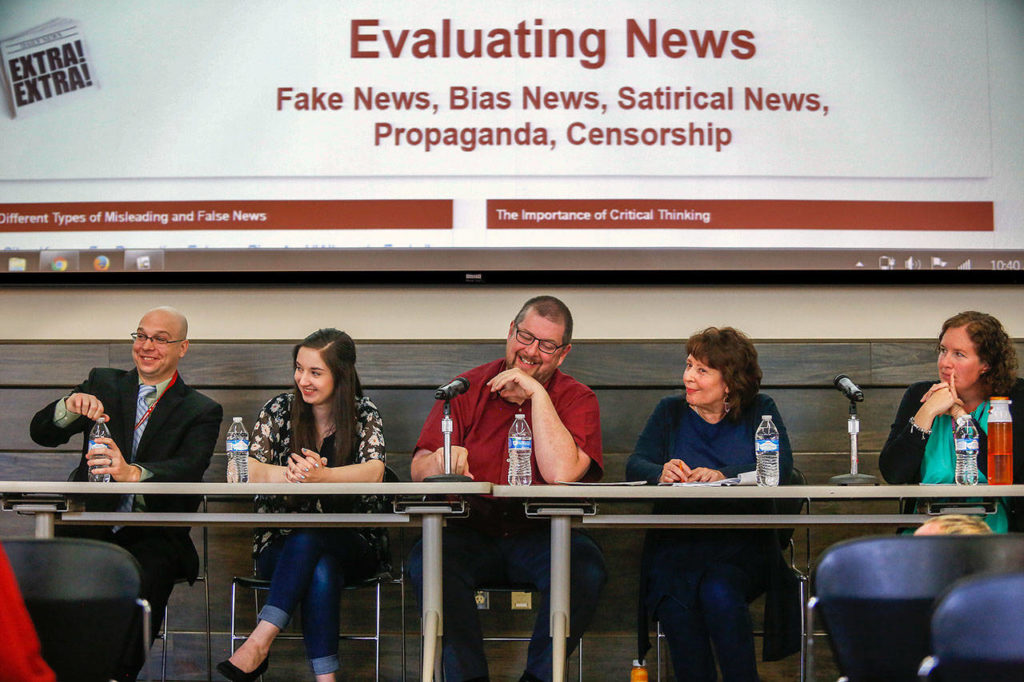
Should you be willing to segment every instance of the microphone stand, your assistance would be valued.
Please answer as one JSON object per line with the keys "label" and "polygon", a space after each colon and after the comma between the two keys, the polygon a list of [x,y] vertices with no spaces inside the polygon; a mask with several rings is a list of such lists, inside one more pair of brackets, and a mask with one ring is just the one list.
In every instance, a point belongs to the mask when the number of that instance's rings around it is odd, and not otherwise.
{"label": "microphone stand", "polygon": [[851,470],[849,474],[833,476],[830,480],[831,485],[878,485],[879,483],[875,476],[858,473],[858,436],[860,427],[855,400],[851,399],[849,411],[850,415],[848,422],[848,432],[850,436],[851,456]]}
{"label": "microphone stand", "polygon": [[451,434],[453,430],[453,422],[450,416],[450,398],[446,398],[443,407],[443,417],[441,423],[441,428],[444,440],[443,451],[444,473],[424,478],[424,481],[435,482],[460,482],[471,481],[472,479],[464,475],[451,473]]}

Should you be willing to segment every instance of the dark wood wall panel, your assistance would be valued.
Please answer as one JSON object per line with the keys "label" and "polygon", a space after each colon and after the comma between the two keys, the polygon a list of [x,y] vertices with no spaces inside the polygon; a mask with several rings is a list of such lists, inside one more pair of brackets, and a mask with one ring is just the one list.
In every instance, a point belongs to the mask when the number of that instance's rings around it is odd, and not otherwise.
{"label": "dark wood wall panel", "polygon": [[671,385],[681,381],[686,356],[682,346],[677,343],[608,342],[587,342],[581,341],[573,345],[561,368],[575,378],[593,388],[621,386],[644,387]]}
{"label": "dark wood wall panel", "polygon": [[47,450],[41,450],[34,452],[10,452],[0,453],[0,480],[9,481],[64,481],[78,464],[80,456],[78,452],[63,452]]}
{"label": "dark wood wall panel", "polygon": [[935,342],[876,342],[871,344],[871,354],[872,358],[871,373],[868,379],[872,384],[885,384],[906,386],[921,379],[937,377]]}
{"label": "dark wood wall panel", "polygon": [[[827,389],[772,389],[768,392],[775,400],[785,421],[794,451],[799,452],[823,451],[828,452],[849,451],[848,421],[849,417],[849,401],[831,386]],[[905,388],[865,388],[865,401],[858,404],[858,416],[860,423],[859,446],[866,450],[880,450],[887,436],[895,412]]]}
{"label": "dark wood wall panel", "polygon": [[366,386],[413,386],[436,387],[445,383],[468,369],[504,356],[504,344],[492,342],[462,343],[435,342],[431,343],[368,343],[358,345],[358,364],[360,377]]}
{"label": "dark wood wall panel", "polygon": [[[934,341],[825,342],[813,341],[771,341],[757,343],[765,386],[829,386],[835,374],[845,373],[866,386],[902,386],[935,373]],[[503,344],[492,342],[377,342],[359,344],[359,372],[365,386],[438,386],[466,369],[503,356]],[[644,342],[580,341],[567,358],[562,368],[591,387],[669,387],[681,384],[685,353],[681,343],[660,341]],[[89,366],[131,366],[130,343],[0,343],[0,386],[71,386],[81,380]],[[273,387],[291,383],[291,343],[276,342],[254,343],[202,342],[193,342],[182,366],[183,375],[195,386],[230,386]],[[1018,352],[1024,354],[1024,344],[1017,344]]]}
{"label": "dark wood wall panel", "polygon": [[100,343],[63,343],[59,344],[39,343],[0,343],[0,386],[28,386],[55,385],[72,387],[84,379],[89,368],[111,365],[108,346]]}
{"label": "dark wood wall panel", "polygon": [[[4,415],[0,421],[0,447],[4,450],[45,450],[31,441],[29,430],[31,420],[35,413],[49,403],[65,394],[76,382],[72,382],[67,387],[55,388],[0,388],[0,414]],[[81,441],[74,442],[59,449],[68,450],[78,450]],[[84,373],[78,381],[85,378]]]}
{"label": "dark wood wall panel", "polygon": [[763,385],[769,386],[822,385],[830,387],[835,376],[843,372],[860,381],[864,381],[870,367],[870,346],[866,343],[779,342],[758,344],[759,363],[763,373]]}

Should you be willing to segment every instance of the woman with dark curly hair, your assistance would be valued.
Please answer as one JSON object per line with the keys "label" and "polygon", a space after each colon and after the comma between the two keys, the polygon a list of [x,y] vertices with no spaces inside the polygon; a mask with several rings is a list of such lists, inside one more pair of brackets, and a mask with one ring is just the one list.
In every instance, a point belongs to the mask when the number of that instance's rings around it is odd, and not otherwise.
{"label": "woman with dark curly hair", "polygon": [[[641,659],[649,647],[647,613],[654,614],[667,638],[677,680],[716,680],[715,657],[725,680],[758,680],[749,602],[767,591],[764,660],[775,660],[799,649],[799,609],[796,580],[783,561],[777,530],[722,529],[718,530],[650,530],[645,541],[641,570],[639,631]],[[794,462],[786,428],[772,398],[758,392],[762,375],[755,347],[747,336],[731,327],[709,328],[692,335],[686,344],[687,358],[683,379],[685,394],[664,398],[653,412],[627,463],[627,479],[659,484],[713,482],[755,470],[754,435],[763,415],[771,415],[780,435],[780,481],[789,482]],[[656,504],[655,514],[765,514],[773,503],[762,500],[711,501],[677,499]]]}
{"label": "woman with dark curly hair", "polygon": [[[1017,361],[1015,349],[1001,323],[993,316],[975,311],[964,311],[946,320],[939,333],[937,366],[939,382],[923,381],[911,385],[903,396],[888,438],[880,454],[880,470],[886,481],[893,484],[930,483],[954,483],[955,460],[953,426],[959,417],[969,414],[979,432],[979,480],[984,483],[987,466],[987,433],[990,397],[1007,396],[1012,402],[1010,410],[1014,427],[1014,484],[1024,480],[1024,380],[1016,377]],[[1019,525],[1019,519],[1012,518],[1004,504],[999,501],[996,512],[985,519],[994,532],[1004,532]],[[904,511],[912,511],[915,503],[911,500]]]}

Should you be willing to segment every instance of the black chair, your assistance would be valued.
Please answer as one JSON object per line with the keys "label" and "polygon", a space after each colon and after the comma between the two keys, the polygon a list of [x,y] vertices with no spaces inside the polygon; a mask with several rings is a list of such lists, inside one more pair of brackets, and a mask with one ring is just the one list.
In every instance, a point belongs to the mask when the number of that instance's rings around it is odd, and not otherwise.
{"label": "black chair", "polygon": [[935,680],[963,682],[1020,682],[1024,677],[1024,572],[1007,574],[985,575],[962,579],[953,585],[937,603],[931,619],[932,656],[925,659],[919,671],[922,680]]}
{"label": "black chair", "polygon": [[[149,642],[149,605],[140,598],[141,580],[138,563],[127,551],[115,545],[94,540],[70,538],[18,538],[4,540],[4,546],[27,608],[41,641],[43,657],[62,682],[108,680],[114,677],[131,642]],[[136,640],[133,630],[142,630],[142,640]]]}
{"label": "black chair", "polygon": [[[373,588],[375,592],[375,628],[373,633],[355,634],[343,633],[338,636],[340,640],[373,641],[375,646],[375,681],[380,679],[381,610],[382,604],[382,585],[395,583],[404,594],[404,586],[402,578],[394,578],[388,575],[371,578],[345,586],[345,591]],[[239,587],[253,591],[257,614],[260,608],[258,593],[269,591],[271,581],[253,576],[235,576],[232,581],[231,596],[230,640],[231,651],[234,652],[235,642],[247,640],[247,634],[241,634],[236,632],[236,592]],[[286,631],[277,635],[277,640],[302,640],[302,633]],[[404,645],[405,635],[403,622],[402,640]],[[401,603],[404,610],[404,595]]]}
{"label": "black chair", "polygon": [[[340,640],[373,641],[375,646],[375,680],[380,680],[380,664],[382,605],[382,586],[386,584],[397,585],[400,593],[401,615],[402,680],[406,678],[405,670],[406,652],[404,566],[403,565],[396,572],[377,575],[360,582],[344,586],[344,591],[358,590],[372,587],[375,591],[375,628],[373,633],[343,633],[338,636]],[[252,576],[233,576],[231,588],[231,606],[229,639],[231,652],[235,651],[235,643],[247,639],[247,634],[239,634],[236,630],[236,608],[238,588],[249,589],[253,594],[255,613],[259,613],[260,607],[259,594],[269,592],[271,580],[255,577],[255,565]],[[397,482],[401,480],[392,468],[386,466],[383,483]],[[285,631],[277,635],[277,640],[301,640],[303,634]]]}
{"label": "black chair", "polygon": [[823,621],[840,672],[852,682],[867,680],[915,680],[920,662],[930,653],[929,632],[932,607],[938,596],[958,579],[977,573],[1019,570],[1024,564],[1024,535],[958,535],[954,536],[894,536],[863,538],[840,543],[827,549],[815,571],[813,611]]}

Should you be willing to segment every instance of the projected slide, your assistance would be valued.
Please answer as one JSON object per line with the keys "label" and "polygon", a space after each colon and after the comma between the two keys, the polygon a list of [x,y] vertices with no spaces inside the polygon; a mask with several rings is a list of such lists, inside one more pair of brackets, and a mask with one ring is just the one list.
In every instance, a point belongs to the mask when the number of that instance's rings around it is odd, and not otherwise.
{"label": "projected slide", "polygon": [[54,0],[9,0],[0,5],[0,52],[4,90],[0,104],[0,226],[5,272],[452,270],[1020,270],[1024,254],[1024,36],[1024,6],[1013,0],[864,0],[599,2],[410,2],[114,0],[68,4]]}

